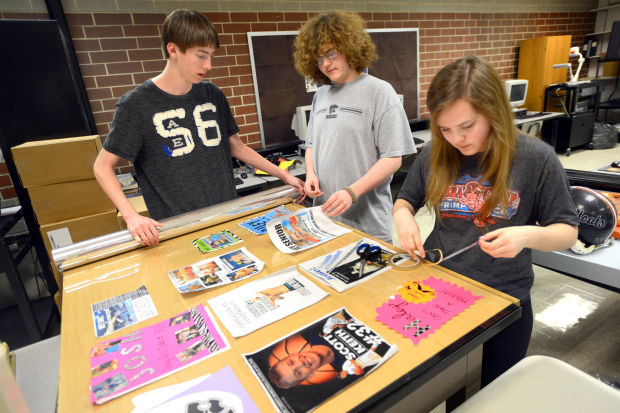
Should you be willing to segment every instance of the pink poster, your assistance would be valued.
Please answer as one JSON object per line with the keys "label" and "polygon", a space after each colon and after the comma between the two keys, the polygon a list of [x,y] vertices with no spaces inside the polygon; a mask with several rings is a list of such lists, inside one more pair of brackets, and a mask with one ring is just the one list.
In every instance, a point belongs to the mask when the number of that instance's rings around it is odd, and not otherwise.
{"label": "pink poster", "polygon": [[411,340],[416,346],[421,339],[427,337],[449,320],[473,304],[483,296],[475,296],[469,291],[455,284],[431,276],[426,279],[405,284],[399,291],[400,293],[376,309],[377,314],[376,320],[385,324]]}
{"label": "pink poster", "polygon": [[227,349],[229,345],[207,309],[201,305],[164,321],[151,325],[114,339],[100,342],[90,351],[91,363],[91,402],[98,404],[103,403],[198,362]]}

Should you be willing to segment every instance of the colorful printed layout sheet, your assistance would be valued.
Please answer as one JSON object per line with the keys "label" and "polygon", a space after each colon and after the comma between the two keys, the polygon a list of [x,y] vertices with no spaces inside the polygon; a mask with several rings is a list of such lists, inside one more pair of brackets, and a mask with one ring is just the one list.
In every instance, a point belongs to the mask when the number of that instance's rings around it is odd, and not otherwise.
{"label": "colorful printed layout sheet", "polygon": [[208,304],[234,338],[242,336],[283,318],[315,303],[327,296],[328,294],[305,277],[297,272],[294,266],[258,280],[246,284],[209,300]]}
{"label": "colorful printed layout sheet", "polygon": [[347,312],[344,307],[309,325],[280,339],[253,353],[244,355],[247,363],[277,409],[283,412],[304,412],[314,409],[323,402],[369,374],[397,352],[397,346],[389,344],[373,330]]}
{"label": "colorful printed layout sheet", "polygon": [[101,337],[153,317],[158,314],[152,299],[145,286],[141,286],[139,289],[105,300],[92,304],[93,319],[95,332],[95,337]]}
{"label": "colorful printed layout sheet", "polygon": [[276,247],[281,251],[285,253],[292,253],[302,251],[308,249],[352,231],[353,230],[338,225],[323,213],[320,206],[298,210],[289,216],[278,218],[267,223],[267,230],[271,240]]}
{"label": "colorful printed layout sheet", "polygon": [[224,248],[242,241],[242,239],[236,236],[230,231],[225,230],[223,231],[200,238],[193,241],[194,246],[202,253],[206,253],[211,252],[218,249]]}
{"label": "colorful printed layout sheet", "polygon": [[266,226],[268,222],[275,218],[286,216],[291,214],[291,211],[284,206],[279,206],[264,214],[247,220],[240,223],[239,224],[241,227],[257,235],[262,235],[267,233],[267,229]]}
{"label": "colorful printed layout sheet", "polygon": [[180,412],[198,413],[205,412],[220,412],[225,413],[232,412],[259,413],[260,411],[240,382],[230,366],[226,366],[213,374],[206,375],[193,380],[150,391],[134,398],[133,403],[136,408],[131,413],[157,413]]}
{"label": "colorful printed layout sheet", "polygon": [[263,262],[259,260],[244,247],[216,257],[206,259],[185,267],[173,270],[169,272],[169,277],[173,284],[179,292],[184,293],[192,292],[220,286],[245,279],[260,272],[264,266]]}
{"label": "colorful printed layout sheet", "polygon": [[132,413],[145,413],[149,412],[156,407],[182,392],[209,378],[212,374],[208,373],[204,375],[187,381],[166,386],[142,393],[132,398],[132,402],[134,406]]}
{"label": "colorful printed layout sheet", "polygon": [[408,283],[400,288],[400,294],[389,300],[376,309],[378,315],[376,319],[412,341],[416,346],[424,338],[432,334],[445,323],[469,307],[483,297],[474,295],[464,288],[452,283],[431,276],[421,281]]}
{"label": "colorful printed layout sheet", "polygon": [[[364,238],[359,241],[336,250],[331,253],[300,264],[300,268],[317,279],[333,288],[338,292],[342,292],[368,280],[386,271],[390,268],[387,264],[390,255],[394,254],[394,251],[386,248],[382,245],[368,238]],[[381,259],[376,262],[366,261],[362,274],[360,276],[361,257],[356,253],[359,246],[366,243],[372,246],[379,246],[382,250],[382,254]]]}
{"label": "colorful printed layout sheet", "polygon": [[91,349],[91,381],[90,386],[92,403],[101,404],[198,362],[229,348],[228,343],[208,310],[202,306],[197,306],[184,313],[163,321],[132,332],[125,336],[101,342]]}

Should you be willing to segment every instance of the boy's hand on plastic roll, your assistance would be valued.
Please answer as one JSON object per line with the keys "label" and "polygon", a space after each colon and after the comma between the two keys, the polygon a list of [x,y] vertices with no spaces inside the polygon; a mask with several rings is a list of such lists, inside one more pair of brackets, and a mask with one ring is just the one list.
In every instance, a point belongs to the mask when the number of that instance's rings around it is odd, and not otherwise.
{"label": "boy's hand on plastic roll", "polygon": [[157,229],[163,227],[163,225],[153,219],[140,215],[136,213],[136,214],[126,218],[125,219],[128,229],[134,239],[142,245],[149,246],[157,245],[159,242],[159,233]]}

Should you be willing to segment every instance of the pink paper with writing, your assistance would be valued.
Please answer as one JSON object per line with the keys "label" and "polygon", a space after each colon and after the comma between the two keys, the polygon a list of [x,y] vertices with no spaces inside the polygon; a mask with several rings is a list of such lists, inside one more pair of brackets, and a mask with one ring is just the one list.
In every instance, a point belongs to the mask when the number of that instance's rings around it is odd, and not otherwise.
{"label": "pink paper with writing", "polygon": [[483,297],[474,295],[464,288],[432,276],[419,282],[430,287],[435,291],[435,296],[432,300],[422,303],[416,303],[407,301],[398,294],[376,309],[377,314],[376,320],[385,324],[411,340],[416,346],[421,339],[427,337],[449,320]]}
{"label": "pink paper with writing", "polygon": [[228,344],[220,329],[215,323],[211,314],[204,306],[200,305],[176,316],[116,338],[99,342],[90,352],[91,379],[90,381],[92,403],[100,404],[182,369],[229,348]]}

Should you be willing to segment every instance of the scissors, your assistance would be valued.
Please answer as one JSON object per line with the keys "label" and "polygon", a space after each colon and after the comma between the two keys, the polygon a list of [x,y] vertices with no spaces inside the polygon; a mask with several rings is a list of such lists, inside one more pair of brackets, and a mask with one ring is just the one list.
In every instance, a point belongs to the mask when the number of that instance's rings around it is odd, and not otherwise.
{"label": "scissors", "polygon": [[364,272],[364,268],[367,261],[376,261],[381,259],[381,248],[375,245],[371,245],[367,243],[363,243],[358,247],[356,252],[360,257],[360,266],[358,274],[358,278],[361,278]]}

